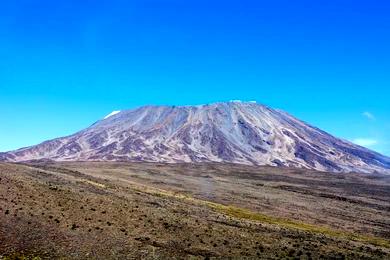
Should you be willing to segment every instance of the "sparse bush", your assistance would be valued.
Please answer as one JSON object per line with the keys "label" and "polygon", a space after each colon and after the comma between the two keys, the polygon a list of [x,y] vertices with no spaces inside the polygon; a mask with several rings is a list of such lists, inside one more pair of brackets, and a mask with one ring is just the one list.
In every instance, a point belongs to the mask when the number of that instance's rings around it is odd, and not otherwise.
{"label": "sparse bush", "polygon": [[71,229],[74,230],[78,228],[79,228],[79,226],[75,224],[72,224]]}

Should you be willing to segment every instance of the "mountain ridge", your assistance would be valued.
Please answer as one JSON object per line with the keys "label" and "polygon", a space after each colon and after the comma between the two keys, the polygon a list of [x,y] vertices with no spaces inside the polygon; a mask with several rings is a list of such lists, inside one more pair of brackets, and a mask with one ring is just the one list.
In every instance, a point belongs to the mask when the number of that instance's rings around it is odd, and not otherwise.
{"label": "mountain ridge", "polygon": [[139,161],[172,163],[185,162],[226,162],[246,164],[294,167],[336,172],[379,172],[390,173],[390,158],[365,148],[335,137],[318,128],[304,122],[282,110],[276,110],[264,105],[252,102],[231,101],[192,106],[160,106],[150,105],[128,110],[119,111],[96,122],[87,128],[71,135],[50,140],[37,145],[0,154],[0,160],[15,162],[34,160],[74,161]]}

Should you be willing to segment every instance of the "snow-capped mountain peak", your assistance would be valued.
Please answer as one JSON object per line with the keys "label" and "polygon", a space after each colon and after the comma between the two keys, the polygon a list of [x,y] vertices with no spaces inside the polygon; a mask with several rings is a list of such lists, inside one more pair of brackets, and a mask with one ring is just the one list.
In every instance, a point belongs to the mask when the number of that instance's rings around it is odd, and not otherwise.
{"label": "snow-capped mountain peak", "polygon": [[309,125],[280,110],[275,110],[261,104],[250,102],[221,102],[212,104],[196,106],[146,106],[131,110],[115,111],[88,128],[68,137],[59,138],[34,146],[7,153],[0,154],[0,160],[19,161],[46,159],[61,161],[81,160],[88,161],[141,161],[174,163],[179,162],[226,162],[246,164],[301,167],[326,171],[343,172],[355,171],[362,172],[381,172],[390,173],[390,158],[349,142],[334,137],[327,133]]}

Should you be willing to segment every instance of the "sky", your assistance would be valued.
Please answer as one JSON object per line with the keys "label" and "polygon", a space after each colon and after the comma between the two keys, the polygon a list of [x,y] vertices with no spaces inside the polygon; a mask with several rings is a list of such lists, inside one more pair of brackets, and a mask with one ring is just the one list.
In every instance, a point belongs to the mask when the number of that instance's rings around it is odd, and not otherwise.
{"label": "sky", "polygon": [[88,126],[112,112],[149,104],[162,105],[190,105],[232,100],[252,100],[287,112],[338,137],[346,139],[390,156],[390,1],[321,1],[260,0],[254,1],[185,0],[80,0],[57,1],[47,0],[20,0],[16,1],[0,1],[0,151],[6,151],[39,143],[48,139],[71,134]]}

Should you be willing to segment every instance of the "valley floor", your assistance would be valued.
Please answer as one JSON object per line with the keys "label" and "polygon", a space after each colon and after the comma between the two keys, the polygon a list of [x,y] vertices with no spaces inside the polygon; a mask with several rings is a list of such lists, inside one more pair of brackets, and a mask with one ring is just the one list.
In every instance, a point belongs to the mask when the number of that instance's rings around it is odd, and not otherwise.
{"label": "valley floor", "polygon": [[79,162],[72,163],[32,164],[28,165],[0,163],[0,259],[158,259],[205,259],[210,258],[287,259],[390,259],[390,177],[378,175],[346,174],[336,174],[286,168],[256,167],[228,164],[176,164]]}

